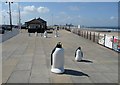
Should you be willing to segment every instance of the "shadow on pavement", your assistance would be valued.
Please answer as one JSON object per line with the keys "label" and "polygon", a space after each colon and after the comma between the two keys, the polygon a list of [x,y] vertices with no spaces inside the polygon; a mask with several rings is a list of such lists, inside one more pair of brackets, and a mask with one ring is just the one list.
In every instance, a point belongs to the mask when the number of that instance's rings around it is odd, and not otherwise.
{"label": "shadow on pavement", "polygon": [[94,62],[90,60],[80,60],[82,61],[78,61],[81,62],[92,63]]}
{"label": "shadow on pavement", "polygon": [[68,75],[79,76],[85,76],[89,77],[89,75],[82,72],[73,70],[67,69],[66,68],[64,74]]}
{"label": "shadow on pavement", "polygon": [[[76,62],[81,62],[89,63],[93,63],[94,62],[90,60],[86,60],[85,59],[81,60]],[[73,60],[75,62],[77,61]]]}

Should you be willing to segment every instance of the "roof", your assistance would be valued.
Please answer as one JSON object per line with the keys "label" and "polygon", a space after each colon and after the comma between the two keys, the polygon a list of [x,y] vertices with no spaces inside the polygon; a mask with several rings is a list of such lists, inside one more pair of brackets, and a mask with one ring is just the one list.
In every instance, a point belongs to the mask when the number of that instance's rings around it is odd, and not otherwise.
{"label": "roof", "polygon": [[46,21],[40,18],[36,19],[43,22],[47,22]]}
{"label": "roof", "polygon": [[36,18],[31,20],[27,22],[24,23],[28,23],[37,24],[45,23],[47,22],[40,18],[36,19]]}

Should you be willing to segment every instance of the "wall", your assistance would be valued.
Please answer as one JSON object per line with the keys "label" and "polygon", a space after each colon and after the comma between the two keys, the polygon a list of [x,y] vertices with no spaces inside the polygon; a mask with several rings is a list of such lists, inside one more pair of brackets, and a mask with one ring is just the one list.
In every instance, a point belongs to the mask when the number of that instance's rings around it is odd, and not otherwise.
{"label": "wall", "polygon": [[1,35],[0,36],[0,43],[5,41],[17,35],[18,33],[19,35],[19,30],[17,29],[13,29],[12,31],[8,31]]}

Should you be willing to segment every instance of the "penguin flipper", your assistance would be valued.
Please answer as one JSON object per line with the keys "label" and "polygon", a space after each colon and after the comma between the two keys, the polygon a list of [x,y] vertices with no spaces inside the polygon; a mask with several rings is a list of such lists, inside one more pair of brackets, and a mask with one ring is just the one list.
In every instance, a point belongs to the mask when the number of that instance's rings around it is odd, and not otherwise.
{"label": "penguin flipper", "polygon": [[75,52],[75,58],[76,56],[76,50]]}
{"label": "penguin flipper", "polygon": [[56,48],[56,47],[52,50],[51,57],[51,66],[52,64],[53,60],[52,57],[54,56],[52,56]]}
{"label": "penguin flipper", "polygon": [[75,52],[75,56],[76,58],[76,53],[78,49],[78,47]]}

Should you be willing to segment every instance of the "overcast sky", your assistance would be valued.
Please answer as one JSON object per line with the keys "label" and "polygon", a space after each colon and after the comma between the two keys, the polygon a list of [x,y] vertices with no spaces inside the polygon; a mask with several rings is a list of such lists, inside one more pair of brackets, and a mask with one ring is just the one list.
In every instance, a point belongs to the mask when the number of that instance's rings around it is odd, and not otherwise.
{"label": "overcast sky", "polygon": [[[21,15],[21,22],[23,23],[32,19],[40,17],[45,20],[46,20],[48,25],[51,25],[52,23],[52,15],[53,17],[53,24],[58,24],[60,25],[68,23],[68,24],[71,23],[75,25],[79,25],[94,26],[117,26],[118,24],[118,2],[20,2],[19,5],[20,5]],[[2,24],[4,23],[9,24],[9,17],[7,11],[8,13],[8,4],[4,2],[2,2]],[[12,16],[13,24],[17,24],[18,20],[18,4],[17,2],[13,2],[15,3],[11,4],[12,8]]]}

